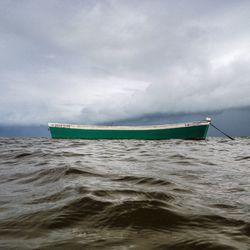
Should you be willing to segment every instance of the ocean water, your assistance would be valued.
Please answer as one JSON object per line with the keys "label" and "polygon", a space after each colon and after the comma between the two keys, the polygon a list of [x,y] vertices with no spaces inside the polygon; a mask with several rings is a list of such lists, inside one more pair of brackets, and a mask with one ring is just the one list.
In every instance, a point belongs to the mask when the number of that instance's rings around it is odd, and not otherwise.
{"label": "ocean water", "polygon": [[158,249],[250,249],[250,138],[236,138],[235,142],[224,138],[209,138],[205,141],[193,141],[173,140],[165,141],[103,140],[54,140],[47,138],[0,138],[0,249]]}

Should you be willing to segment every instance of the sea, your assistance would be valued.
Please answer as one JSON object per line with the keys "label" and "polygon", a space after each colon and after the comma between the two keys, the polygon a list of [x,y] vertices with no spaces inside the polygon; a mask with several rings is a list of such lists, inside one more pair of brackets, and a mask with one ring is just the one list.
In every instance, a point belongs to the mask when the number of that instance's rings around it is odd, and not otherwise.
{"label": "sea", "polygon": [[234,249],[250,249],[250,138],[237,138],[233,141],[226,138],[209,138],[203,141],[173,140],[154,141],[118,140],[58,140],[47,138],[13,138],[1,137],[0,142],[0,249],[109,249],[114,250],[143,249],[217,249],[229,250]]}

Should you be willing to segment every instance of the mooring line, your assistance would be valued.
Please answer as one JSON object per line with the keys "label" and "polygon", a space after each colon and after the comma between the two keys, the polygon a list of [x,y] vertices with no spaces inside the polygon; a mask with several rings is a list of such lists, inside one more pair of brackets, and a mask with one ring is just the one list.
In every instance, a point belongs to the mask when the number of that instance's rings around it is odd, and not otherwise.
{"label": "mooring line", "polygon": [[218,128],[214,125],[211,123],[209,124],[223,134],[232,140],[236,140],[235,139],[225,133]]}

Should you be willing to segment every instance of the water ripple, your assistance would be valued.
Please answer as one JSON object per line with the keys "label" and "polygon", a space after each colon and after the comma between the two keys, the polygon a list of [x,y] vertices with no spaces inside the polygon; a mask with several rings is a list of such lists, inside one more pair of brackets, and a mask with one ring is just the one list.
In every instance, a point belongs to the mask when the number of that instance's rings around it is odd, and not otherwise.
{"label": "water ripple", "polygon": [[114,141],[100,140],[53,140],[45,138],[0,138],[0,249],[150,249],[249,249],[250,241],[250,183],[249,152],[250,138],[238,138],[234,142],[221,138],[210,138],[206,141],[184,141],[180,140],[160,141],[148,141],[118,140]]}

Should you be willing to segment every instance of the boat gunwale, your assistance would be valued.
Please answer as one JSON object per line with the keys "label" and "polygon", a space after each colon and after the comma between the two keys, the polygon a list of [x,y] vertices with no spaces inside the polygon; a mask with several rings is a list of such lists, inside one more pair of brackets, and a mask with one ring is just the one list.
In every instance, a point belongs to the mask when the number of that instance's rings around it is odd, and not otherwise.
{"label": "boat gunwale", "polygon": [[115,126],[110,125],[106,126],[100,125],[80,125],[76,124],[56,123],[48,123],[48,127],[50,128],[57,127],[55,128],[75,129],[94,130],[147,130],[153,130],[166,129],[179,128],[195,126],[205,126],[210,124],[210,121],[192,121],[194,122],[190,122],[171,124],[154,125],[136,126]]}

